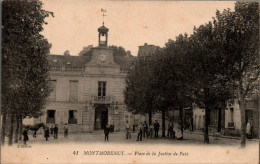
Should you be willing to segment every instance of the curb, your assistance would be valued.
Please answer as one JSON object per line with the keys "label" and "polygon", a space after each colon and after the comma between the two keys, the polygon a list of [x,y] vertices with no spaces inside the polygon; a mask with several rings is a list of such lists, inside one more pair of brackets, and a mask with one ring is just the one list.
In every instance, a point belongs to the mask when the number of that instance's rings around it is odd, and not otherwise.
{"label": "curb", "polygon": [[[215,136],[212,134],[210,134],[208,135],[216,138],[226,138],[233,139],[242,140],[238,137],[226,136],[221,135],[219,136]],[[205,135],[203,133],[189,132],[185,132],[184,130],[184,133],[194,134],[199,135]],[[249,141],[259,142],[259,139],[246,139]]]}

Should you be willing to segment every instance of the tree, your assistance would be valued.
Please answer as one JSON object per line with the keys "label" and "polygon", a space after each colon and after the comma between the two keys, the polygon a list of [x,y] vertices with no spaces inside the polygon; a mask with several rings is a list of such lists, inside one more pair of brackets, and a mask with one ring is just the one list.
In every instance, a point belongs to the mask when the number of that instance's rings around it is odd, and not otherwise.
{"label": "tree", "polygon": [[4,143],[6,119],[7,116],[11,118],[11,122],[9,134],[9,145],[12,145],[13,129],[13,123],[16,118],[17,123],[18,121],[27,116],[32,117],[36,117],[41,114],[41,110],[44,106],[46,97],[47,97],[50,91],[48,80],[48,75],[49,67],[47,57],[51,46],[45,38],[40,33],[43,29],[43,25],[48,23],[43,20],[54,13],[42,9],[42,2],[38,0],[23,0],[17,1],[5,0],[2,5],[3,12],[2,19],[2,86],[2,94],[1,101],[3,118],[2,135],[2,143]]}
{"label": "tree", "polygon": [[232,78],[234,90],[236,91],[234,95],[237,99],[240,107],[241,121],[241,147],[245,147],[246,143],[246,136],[245,131],[246,127],[245,112],[245,100],[248,96],[248,94],[254,90],[257,86],[259,81],[259,2],[236,2],[235,7],[235,11],[225,10],[223,13],[217,12],[217,16],[218,26],[215,27],[218,31],[218,39],[222,43],[219,45],[222,49],[222,53],[229,57],[229,65],[228,69],[232,74]]}
{"label": "tree", "polygon": [[193,83],[193,93],[194,103],[201,108],[205,110],[205,115],[204,142],[209,143],[208,127],[210,123],[210,115],[211,109],[216,108],[216,103],[219,97],[223,96],[226,92],[224,91],[229,90],[228,85],[220,85],[221,80],[225,79],[229,79],[228,75],[229,75],[225,68],[227,67],[226,63],[227,57],[222,54],[220,49],[218,48],[219,42],[216,38],[217,32],[215,29],[215,24],[211,22],[194,29],[194,32],[190,38],[191,48],[190,46],[191,51],[190,60],[189,66],[193,68],[192,75],[194,75],[192,79]]}
{"label": "tree", "polygon": [[129,71],[126,80],[126,88],[124,92],[125,102],[128,108],[128,110],[135,114],[142,114],[144,115],[148,113],[149,115],[149,125],[153,124],[152,123],[152,115],[153,111],[154,95],[153,84],[154,80],[152,75],[152,71],[150,65],[152,62],[150,57],[146,58],[140,57],[138,57]]}

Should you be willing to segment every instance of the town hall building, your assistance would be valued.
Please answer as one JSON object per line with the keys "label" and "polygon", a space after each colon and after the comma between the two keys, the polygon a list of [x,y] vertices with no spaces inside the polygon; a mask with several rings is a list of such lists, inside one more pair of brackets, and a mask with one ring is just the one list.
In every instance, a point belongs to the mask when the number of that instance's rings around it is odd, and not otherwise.
{"label": "town hall building", "polygon": [[42,116],[34,119],[34,123],[42,122],[47,124],[49,127],[57,124],[60,129],[63,129],[64,125],[68,124],[70,132],[91,132],[105,128],[106,124],[114,126],[114,131],[120,131],[125,128],[125,122],[129,121],[132,125],[134,122],[132,113],[127,112],[126,106],[124,103],[124,97],[123,92],[125,88],[125,80],[127,75],[126,70],[127,70],[126,65],[130,63],[134,57],[129,54],[124,58],[130,58],[124,62],[116,62],[114,55],[114,49],[108,46],[108,33],[109,29],[103,25],[98,30],[98,34],[99,40],[98,47],[92,47],[89,54],[84,56],[56,55],[49,55],[48,59],[50,66],[50,81],[52,85],[52,91],[47,102]]}

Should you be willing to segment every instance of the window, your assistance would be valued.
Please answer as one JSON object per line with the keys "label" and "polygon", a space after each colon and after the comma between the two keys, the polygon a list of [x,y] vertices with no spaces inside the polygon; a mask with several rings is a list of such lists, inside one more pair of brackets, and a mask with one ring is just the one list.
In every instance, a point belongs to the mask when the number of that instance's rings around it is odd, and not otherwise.
{"label": "window", "polygon": [[47,110],[47,114],[46,123],[49,124],[55,124],[55,110]]}
{"label": "window", "polygon": [[125,121],[128,121],[129,123],[129,119],[128,115],[125,115]]}
{"label": "window", "polygon": [[69,101],[78,101],[78,81],[74,80],[70,80],[69,91]]}
{"label": "window", "polygon": [[75,110],[69,110],[69,117],[68,124],[77,124],[77,111]]}
{"label": "window", "polygon": [[99,81],[98,84],[98,98],[99,96],[102,100],[106,95],[106,82],[102,81]]}
{"label": "window", "polygon": [[234,108],[230,108],[230,123],[233,123],[234,122],[233,118],[234,112]]}
{"label": "window", "polygon": [[56,82],[57,84],[56,80],[50,80],[49,83],[50,81],[52,92],[50,94],[49,99],[52,100],[56,100]]}

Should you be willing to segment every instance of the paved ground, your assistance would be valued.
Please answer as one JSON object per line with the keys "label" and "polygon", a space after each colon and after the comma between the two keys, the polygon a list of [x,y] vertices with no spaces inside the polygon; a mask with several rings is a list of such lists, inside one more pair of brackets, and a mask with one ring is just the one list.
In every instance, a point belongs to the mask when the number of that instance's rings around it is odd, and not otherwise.
{"label": "paved ground", "polygon": [[[38,134],[36,139],[31,136],[33,135],[29,135],[29,139],[28,144],[31,145],[39,143],[46,143],[53,144],[57,143],[61,144],[72,143],[91,143],[104,142],[104,135],[103,131],[97,131],[93,133],[70,133],[68,138],[64,138],[63,134],[59,134],[59,138],[58,139],[54,139],[52,135],[49,139],[49,141],[45,141],[43,134]],[[138,143],[143,144],[178,144],[195,145],[204,144],[203,141],[203,135],[197,133],[193,133],[185,132],[184,135],[184,140],[169,139],[167,138],[151,139],[143,138],[143,141]],[[136,143],[137,133],[132,133],[132,138],[130,139],[125,139],[125,133],[121,132],[113,132],[115,133],[110,133],[109,138],[109,142],[116,143],[125,143],[127,144]],[[240,144],[240,140],[235,138],[228,138],[216,137],[210,136],[210,145],[222,145],[239,146]],[[259,144],[259,141],[255,140],[251,141],[248,141],[247,144],[251,145]],[[8,141],[8,138],[6,138],[6,141]],[[19,142],[20,145],[23,142]],[[159,135],[160,137],[160,132]]]}

